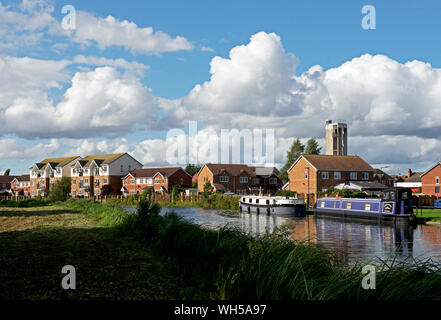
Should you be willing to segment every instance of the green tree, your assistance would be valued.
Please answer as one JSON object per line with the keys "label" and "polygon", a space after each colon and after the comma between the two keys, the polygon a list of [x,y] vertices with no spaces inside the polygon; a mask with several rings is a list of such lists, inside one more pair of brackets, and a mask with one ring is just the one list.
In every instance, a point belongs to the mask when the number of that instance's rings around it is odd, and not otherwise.
{"label": "green tree", "polygon": [[313,138],[312,138],[308,140],[306,144],[305,154],[320,154],[322,148],[320,147],[319,146],[318,142]]}
{"label": "green tree", "polygon": [[201,168],[202,167],[197,165],[191,164],[187,164],[187,165],[184,170],[190,175],[192,176],[198,172]]}
{"label": "green tree", "polygon": [[66,201],[68,198],[71,191],[71,178],[67,177],[63,177],[63,178],[55,182],[54,184],[49,191],[48,198],[52,201]]}
{"label": "green tree", "polygon": [[210,182],[207,181],[204,185],[203,192],[203,197],[206,198],[212,193],[213,189]]}
{"label": "green tree", "polygon": [[10,174],[10,169],[6,169],[3,174],[5,176],[9,176]]}
{"label": "green tree", "polygon": [[285,184],[288,180],[288,170],[291,166],[304,151],[305,147],[298,138],[293,142],[293,143],[290,149],[287,153],[287,160],[285,164],[282,168],[279,173],[279,177]]}

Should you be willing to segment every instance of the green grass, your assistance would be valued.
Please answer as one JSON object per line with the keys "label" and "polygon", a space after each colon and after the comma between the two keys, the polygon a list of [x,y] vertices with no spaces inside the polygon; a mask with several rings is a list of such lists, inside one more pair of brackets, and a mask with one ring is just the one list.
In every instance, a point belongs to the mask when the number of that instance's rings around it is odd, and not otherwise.
{"label": "green grass", "polygon": [[[200,289],[198,279],[184,279],[172,262],[159,256],[150,248],[128,233],[124,237],[116,227],[128,216],[121,209],[107,205],[91,205],[84,201],[71,201],[62,206],[56,206],[32,208],[0,208],[0,299],[167,299],[190,299],[207,298],[206,293]],[[77,289],[65,291],[61,287],[61,268],[68,263],[76,268]]]}
{"label": "green grass", "polygon": [[39,207],[51,205],[52,203],[51,201],[43,199],[19,200],[20,201],[12,200],[7,200],[3,199],[1,200],[0,201],[0,207],[13,207],[20,208],[35,207]]}
{"label": "green grass", "polygon": [[[166,216],[129,214],[113,203],[99,204],[84,200],[64,202],[63,209],[54,207],[50,209],[65,211],[52,214],[43,210],[44,214],[20,212],[17,222],[24,231],[0,232],[0,297],[86,298],[133,299],[183,298],[244,299],[332,299],[390,300],[403,299],[441,299],[441,267],[428,261],[417,261],[411,266],[404,262],[374,260],[370,263],[377,265],[376,290],[364,290],[361,285],[363,275],[361,271],[363,265],[347,266],[332,252],[312,243],[295,243],[290,240],[288,229],[283,228],[273,234],[258,238],[254,238],[235,229],[225,228],[216,231],[205,229],[185,221],[173,214]],[[59,288],[61,267],[64,263],[78,266],[81,281],[79,286],[84,289],[66,293]],[[23,217],[30,218],[35,216],[44,217],[39,221],[29,221],[30,227],[22,224]],[[4,219],[11,219],[10,212],[2,215]],[[61,217],[48,223],[48,217]],[[46,222],[49,226],[39,226],[39,222]]]}
{"label": "green grass", "polygon": [[441,221],[441,209],[422,209],[422,214],[420,209],[419,208],[416,212],[416,217],[419,218],[423,218],[424,220],[435,221]]}

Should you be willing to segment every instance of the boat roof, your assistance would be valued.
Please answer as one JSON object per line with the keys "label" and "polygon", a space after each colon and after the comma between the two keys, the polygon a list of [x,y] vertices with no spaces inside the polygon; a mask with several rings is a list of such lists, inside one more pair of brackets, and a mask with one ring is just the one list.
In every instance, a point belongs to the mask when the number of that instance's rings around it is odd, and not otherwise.
{"label": "boat roof", "polygon": [[380,201],[383,199],[379,198],[338,198],[330,197],[327,197],[323,198],[319,198],[316,200],[352,200],[350,201],[358,200],[367,201],[365,200],[374,201]]}

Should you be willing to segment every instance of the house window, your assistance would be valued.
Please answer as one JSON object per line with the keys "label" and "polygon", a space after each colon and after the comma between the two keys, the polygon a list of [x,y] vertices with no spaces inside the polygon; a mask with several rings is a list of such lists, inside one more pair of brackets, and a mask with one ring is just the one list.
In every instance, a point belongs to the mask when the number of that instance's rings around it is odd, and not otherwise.
{"label": "house window", "polygon": [[136,181],[137,184],[141,184],[141,179],[139,178],[137,178]]}
{"label": "house window", "polygon": [[104,178],[103,181],[104,184],[108,183],[107,182],[107,178]]}
{"label": "house window", "polygon": [[350,179],[353,180],[357,180],[357,172],[350,172]]}
{"label": "house window", "polygon": [[184,179],[182,178],[180,178],[180,184],[183,185],[184,181]]}
{"label": "house window", "polygon": [[435,182],[435,184],[439,184],[440,180],[439,177],[436,177]]}
{"label": "house window", "polygon": [[305,171],[305,179],[308,179],[308,171]]}
{"label": "house window", "polygon": [[155,184],[159,184],[160,182],[160,180],[159,179],[155,179],[154,182]]}
{"label": "house window", "polygon": [[133,178],[131,181],[131,184],[135,184],[135,180]]}
{"label": "house window", "polygon": [[362,175],[362,179],[365,180],[369,180],[369,173],[367,172],[363,172]]}
{"label": "house window", "polygon": [[255,183],[258,184],[260,183],[260,178],[256,177],[255,179]]}
{"label": "house window", "polygon": [[95,179],[95,185],[99,185],[99,179]]}
{"label": "house window", "polygon": [[76,180],[74,178],[72,181],[73,186],[74,185],[76,185]]}
{"label": "house window", "polygon": [[153,179],[152,178],[148,178],[147,180],[147,184],[151,185],[153,181]]}
{"label": "house window", "polygon": [[334,172],[334,179],[336,180],[340,180],[341,178],[341,172]]}
{"label": "house window", "polygon": [[229,177],[227,176],[220,176],[220,182],[228,182],[229,181]]}
{"label": "house window", "polygon": [[73,191],[73,195],[75,198],[76,195],[76,191]]}
{"label": "house window", "polygon": [[85,181],[86,184],[88,184],[88,178],[86,178]]}
{"label": "house window", "polygon": [[439,194],[439,191],[440,187],[439,186],[435,186],[435,194]]}
{"label": "house window", "polygon": [[322,179],[329,179],[329,172],[325,171],[322,171],[321,174]]}
{"label": "house window", "polygon": [[240,177],[240,183],[248,183],[248,177]]}
{"label": "house window", "polygon": [[277,178],[270,178],[269,180],[269,184],[277,184]]}
{"label": "house window", "polygon": [[370,211],[371,209],[371,204],[369,203],[365,203],[364,210],[366,211]]}

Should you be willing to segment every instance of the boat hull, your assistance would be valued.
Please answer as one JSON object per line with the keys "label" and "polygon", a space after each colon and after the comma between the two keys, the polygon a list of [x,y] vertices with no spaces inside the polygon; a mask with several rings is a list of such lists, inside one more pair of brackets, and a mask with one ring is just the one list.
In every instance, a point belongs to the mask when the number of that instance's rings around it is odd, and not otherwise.
{"label": "boat hull", "polygon": [[411,224],[415,223],[415,214],[400,214],[402,215],[368,212],[360,212],[348,210],[338,210],[326,208],[314,208],[314,215],[322,217],[330,217],[339,219],[343,219],[363,221],[368,221],[389,224]]}
{"label": "boat hull", "polygon": [[276,215],[285,216],[295,216],[297,217],[306,215],[306,204],[284,205],[260,205],[244,203],[239,203],[239,210],[242,212],[248,213],[272,215],[272,214]]}

